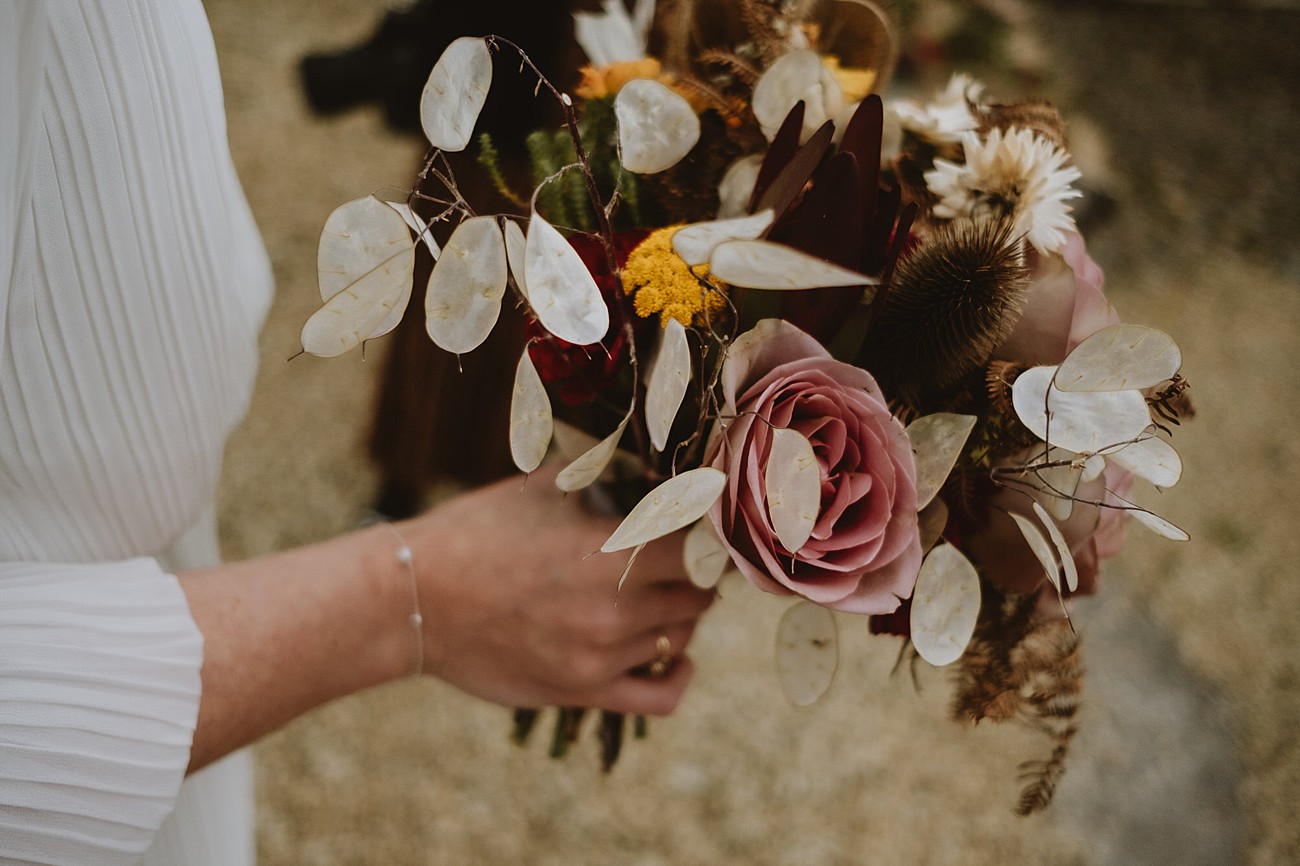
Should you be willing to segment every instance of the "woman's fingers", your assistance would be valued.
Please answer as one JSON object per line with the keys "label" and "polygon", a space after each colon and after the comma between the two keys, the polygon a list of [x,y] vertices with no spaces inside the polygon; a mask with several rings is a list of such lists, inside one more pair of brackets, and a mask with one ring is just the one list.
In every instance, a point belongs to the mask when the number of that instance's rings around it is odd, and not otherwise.
{"label": "woman's fingers", "polygon": [[611,669],[620,672],[646,668],[658,661],[673,664],[683,658],[693,636],[697,623],[694,619],[644,631],[632,637],[621,645],[609,651]]}
{"label": "woman's fingers", "polygon": [[666,623],[673,623],[697,619],[710,607],[716,595],[711,591],[704,591],[687,584],[676,583],[655,585],[620,597],[618,604],[619,618],[626,634],[645,631]]}
{"label": "woman's fingers", "polygon": [[628,672],[622,675],[598,691],[580,698],[579,704],[589,706],[596,706],[616,712],[657,716],[668,716],[675,710],[685,689],[693,676],[694,668],[689,658],[678,658],[669,671],[661,678],[652,678]]}

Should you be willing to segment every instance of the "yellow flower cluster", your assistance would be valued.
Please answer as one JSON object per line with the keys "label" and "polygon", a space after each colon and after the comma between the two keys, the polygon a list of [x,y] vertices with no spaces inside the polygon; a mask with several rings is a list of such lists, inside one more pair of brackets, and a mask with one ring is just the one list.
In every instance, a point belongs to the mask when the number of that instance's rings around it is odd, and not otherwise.
{"label": "yellow flower cluster", "polygon": [[577,96],[584,99],[600,99],[614,96],[631,80],[644,78],[654,80],[673,90],[685,99],[699,114],[709,105],[702,97],[698,89],[680,85],[676,76],[663,70],[659,60],[651,56],[635,60],[622,61],[603,67],[585,66],[580,69],[581,79],[574,91]]}
{"label": "yellow flower cluster", "polygon": [[676,319],[684,325],[703,324],[722,310],[725,300],[721,293],[703,286],[700,279],[708,276],[707,264],[691,268],[673,251],[671,243],[672,235],[681,226],[671,226],[654,231],[631,252],[622,271],[622,280],[626,294],[633,295],[636,314],[644,319],[659,313],[661,327],[665,326],[669,318]]}
{"label": "yellow flower cluster", "polygon": [[666,85],[672,84],[672,77],[661,72],[661,63],[655,58],[646,57],[636,60],[622,61],[603,67],[586,66],[581,68],[581,80],[575,89],[576,96],[586,99],[596,99],[615,95],[630,80],[644,78],[657,80]]}

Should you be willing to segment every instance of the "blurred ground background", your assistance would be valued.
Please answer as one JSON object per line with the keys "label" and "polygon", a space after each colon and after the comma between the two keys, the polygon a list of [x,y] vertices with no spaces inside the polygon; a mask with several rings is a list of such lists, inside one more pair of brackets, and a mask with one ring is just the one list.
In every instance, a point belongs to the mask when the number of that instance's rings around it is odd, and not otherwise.
{"label": "blurred ground background", "polygon": [[[560,764],[545,759],[541,740],[522,750],[507,743],[508,713],[428,681],[385,687],[315,712],[259,745],[259,845],[263,864],[638,864],[1080,864],[1300,863],[1300,639],[1300,524],[1297,351],[1300,347],[1300,99],[1300,10],[1222,3],[1118,2],[1035,3],[1028,22],[1052,69],[1032,90],[999,96],[1047,96],[1062,105],[1095,184],[1115,200],[1113,214],[1088,232],[1091,251],[1108,271],[1108,292],[1127,320],[1162,327],[1181,343],[1199,414],[1174,439],[1189,469],[1157,509],[1194,536],[1180,546],[1131,528],[1128,549],[1106,572],[1103,594],[1078,611],[1088,666],[1084,726],[1056,803],[1044,816],[1015,818],[1016,764],[1045,755],[1045,739],[1015,727],[966,729],[946,719],[947,675],[922,669],[918,694],[906,676],[890,676],[897,645],[843,620],[844,661],[829,697],[805,710],[785,705],[770,662],[770,636],[784,605],[738,586],[729,588],[695,639],[699,677],[676,717],[652,725],[649,741],[631,743],[613,776],[601,776],[591,742]],[[362,449],[384,345],[332,361],[296,359],[298,328],[318,303],[314,267],[318,229],[333,206],[381,187],[408,184],[422,146],[386,133],[375,109],[320,121],[306,111],[295,72],[301,54],[364,40],[382,9],[378,0],[208,0],[226,86],[232,148],[275,265],[280,291],[261,344],[263,367],[250,415],[231,443],[220,505],[225,552],[239,558],[329,536],[353,527],[374,494],[376,479]]]}

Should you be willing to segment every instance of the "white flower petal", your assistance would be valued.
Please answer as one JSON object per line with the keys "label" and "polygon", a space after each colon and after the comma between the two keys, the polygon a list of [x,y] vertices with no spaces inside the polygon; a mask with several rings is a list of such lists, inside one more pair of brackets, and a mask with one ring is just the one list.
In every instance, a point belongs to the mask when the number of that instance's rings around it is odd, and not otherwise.
{"label": "white flower petal", "polygon": [[661,452],[665,449],[672,426],[689,385],[692,367],[690,346],[684,326],[677,319],[669,319],[662,333],[657,357],[648,378],[645,406],[645,418],[653,449]]}
{"label": "white flower petal", "polygon": [[529,302],[544,327],[556,337],[577,345],[588,345],[601,341],[609,327],[609,314],[596,283],[577,252],[553,226],[534,210],[526,238],[525,269],[527,274]]}
{"label": "white flower petal", "polygon": [[938,200],[933,209],[935,215],[944,218],[1002,216],[1009,205],[1016,224],[1016,233],[1025,235],[1030,243],[1043,252],[1057,252],[1065,243],[1065,233],[1074,229],[1069,202],[1082,194],[1071,185],[1082,176],[1077,168],[1067,164],[1068,154],[1052,142],[1023,127],[1008,130],[994,129],[983,142],[975,132],[963,133],[962,140],[965,162],[961,164],[936,158],[934,168],[924,174],[925,184]]}
{"label": "white flower petal", "polygon": [[700,467],[670,478],[646,495],[632,510],[601,548],[602,552],[608,553],[637,546],[666,535],[689,525],[703,516],[721,494],[726,482],[726,474],[710,467]]}
{"label": "white flower petal", "polygon": [[525,348],[517,366],[512,395],[509,436],[512,456],[516,466],[525,473],[530,473],[537,468],[545,457],[553,432],[553,418],[549,399],[542,382],[530,357],[529,350]]}
{"label": "white flower petal", "polygon": [[751,215],[690,224],[679,229],[672,235],[672,245],[675,252],[690,267],[707,263],[715,248],[724,241],[759,238],[773,222],[773,212],[769,209]]}
{"label": "white flower petal", "polygon": [[574,37],[593,65],[598,68],[621,62],[637,60],[646,56],[646,48],[655,5],[654,0],[638,0],[631,16],[621,0],[604,0],[601,13],[579,11],[574,13]]}
{"label": "white flower petal", "polygon": [[492,81],[492,62],[489,49],[482,38],[465,36],[454,40],[444,51],[431,72],[423,91],[420,104],[421,123],[426,136],[434,147],[449,152],[464,150],[473,134],[473,130],[486,99]]}
{"label": "white flower petal", "polygon": [[695,111],[685,99],[659,82],[649,79],[634,79],[623,86],[615,97],[614,106],[618,127],[618,139],[621,163],[627,170],[637,173],[655,173],[673,166],[689,153],[699,139],[700,123]]}
{"label": "white flower petal", "polygon": [[842,286],[875,286],[878,280],[809,255],[791,247],[762,240],[733,240],[723,242],[714,248],[709,264],[710,272],[719,279],[731,285],[747,288],[773,290],[798,290],[814,288]]}
{"label": "white flower petal", "polygon": [[930,664],[937,666],[947,665],[960,658],[973,634],[980,606],[981,596],[978,573],[968,559],[950,543],[933,548],[925,559],[918,575],[910,612],[911,640],[919,655]]}
{"label": "white flower petal", "polygon": [[787,698],[796,706],[806,706],[815,702],[831,686],[838,664],[838,634],[834,617],[829,609],[802,600],[790,607],[782,617],[777,630],[775,651],[778,676]]}
{"label": "white flower petal", "polygon": [[425,298],[426,330],[433,342],[445,350],[458,354],[470,352],[486,340],[498,320],[507,285],[508,271],[503,235],[495,217],[483,216],[464,220],[457,226],[431,273]]}
{"label": "white flower petal", "polygon": [[771,446],[765,470],[766,504],[779,543],[792,554],[800,550],[811,536],[820,512],[821,500],[821,471],[811,443],[804,435],[791,428],[776,428],[771,431]]}
{"label": "white flower petal", "polygon": [[1062,392],[1050,386],[1057,367],[1033,367],[1020,375],[1013,386],[1013,405],[1020,420],[1031,432],[1050,443],[1079,454],[1091,454],[1138,438],[1150,424],[1150,413],[1144,398],[1139,391],[1087,392]]}
{"label": "white flower petal", "polygon": [[1131,390],[1147,388],[1168,380],[1176,374],[1181,366],[1181,352],[1171,337],[1157,329],[1131,324],[1118,324],[1103,329],[1083,340],[1061,364],[1055,380],[1055,387],[1066,392]]}

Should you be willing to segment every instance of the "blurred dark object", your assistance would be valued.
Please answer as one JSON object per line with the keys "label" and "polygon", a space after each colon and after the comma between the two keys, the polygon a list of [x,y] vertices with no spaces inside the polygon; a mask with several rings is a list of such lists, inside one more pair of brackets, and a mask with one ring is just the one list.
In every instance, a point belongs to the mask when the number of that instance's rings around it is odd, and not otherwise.
{"label": "blurred dark object", "polygon": [[[369,103],[381,106],[388,126],[398,131],[421,135],[418,109],[421,92],[431,69],[447,45],[459,36],[499,35],[520,45],[546,75],[566,88],[571,82],[555,77],[561,69],[572,75],[578,64],[564,61],[573,46],[571,9],[581,4],[563,3],[507,3],[494,0],[467,2],[440,0],[418,0],[385,13],[368,41],[348,48],[306,55],[299,64],[307,101],[314,112],[327,116]],[[502,87],[512,95],[504,98],[495,86],[476,129],[492,133],[503,150],[522,147],[525,134],[546,122],[549,106],[546,100],[532,99],[531,82],[518,81],[518,88]],[[503,51],[495,70],[504,81],[515,76],[519,61]]]}

